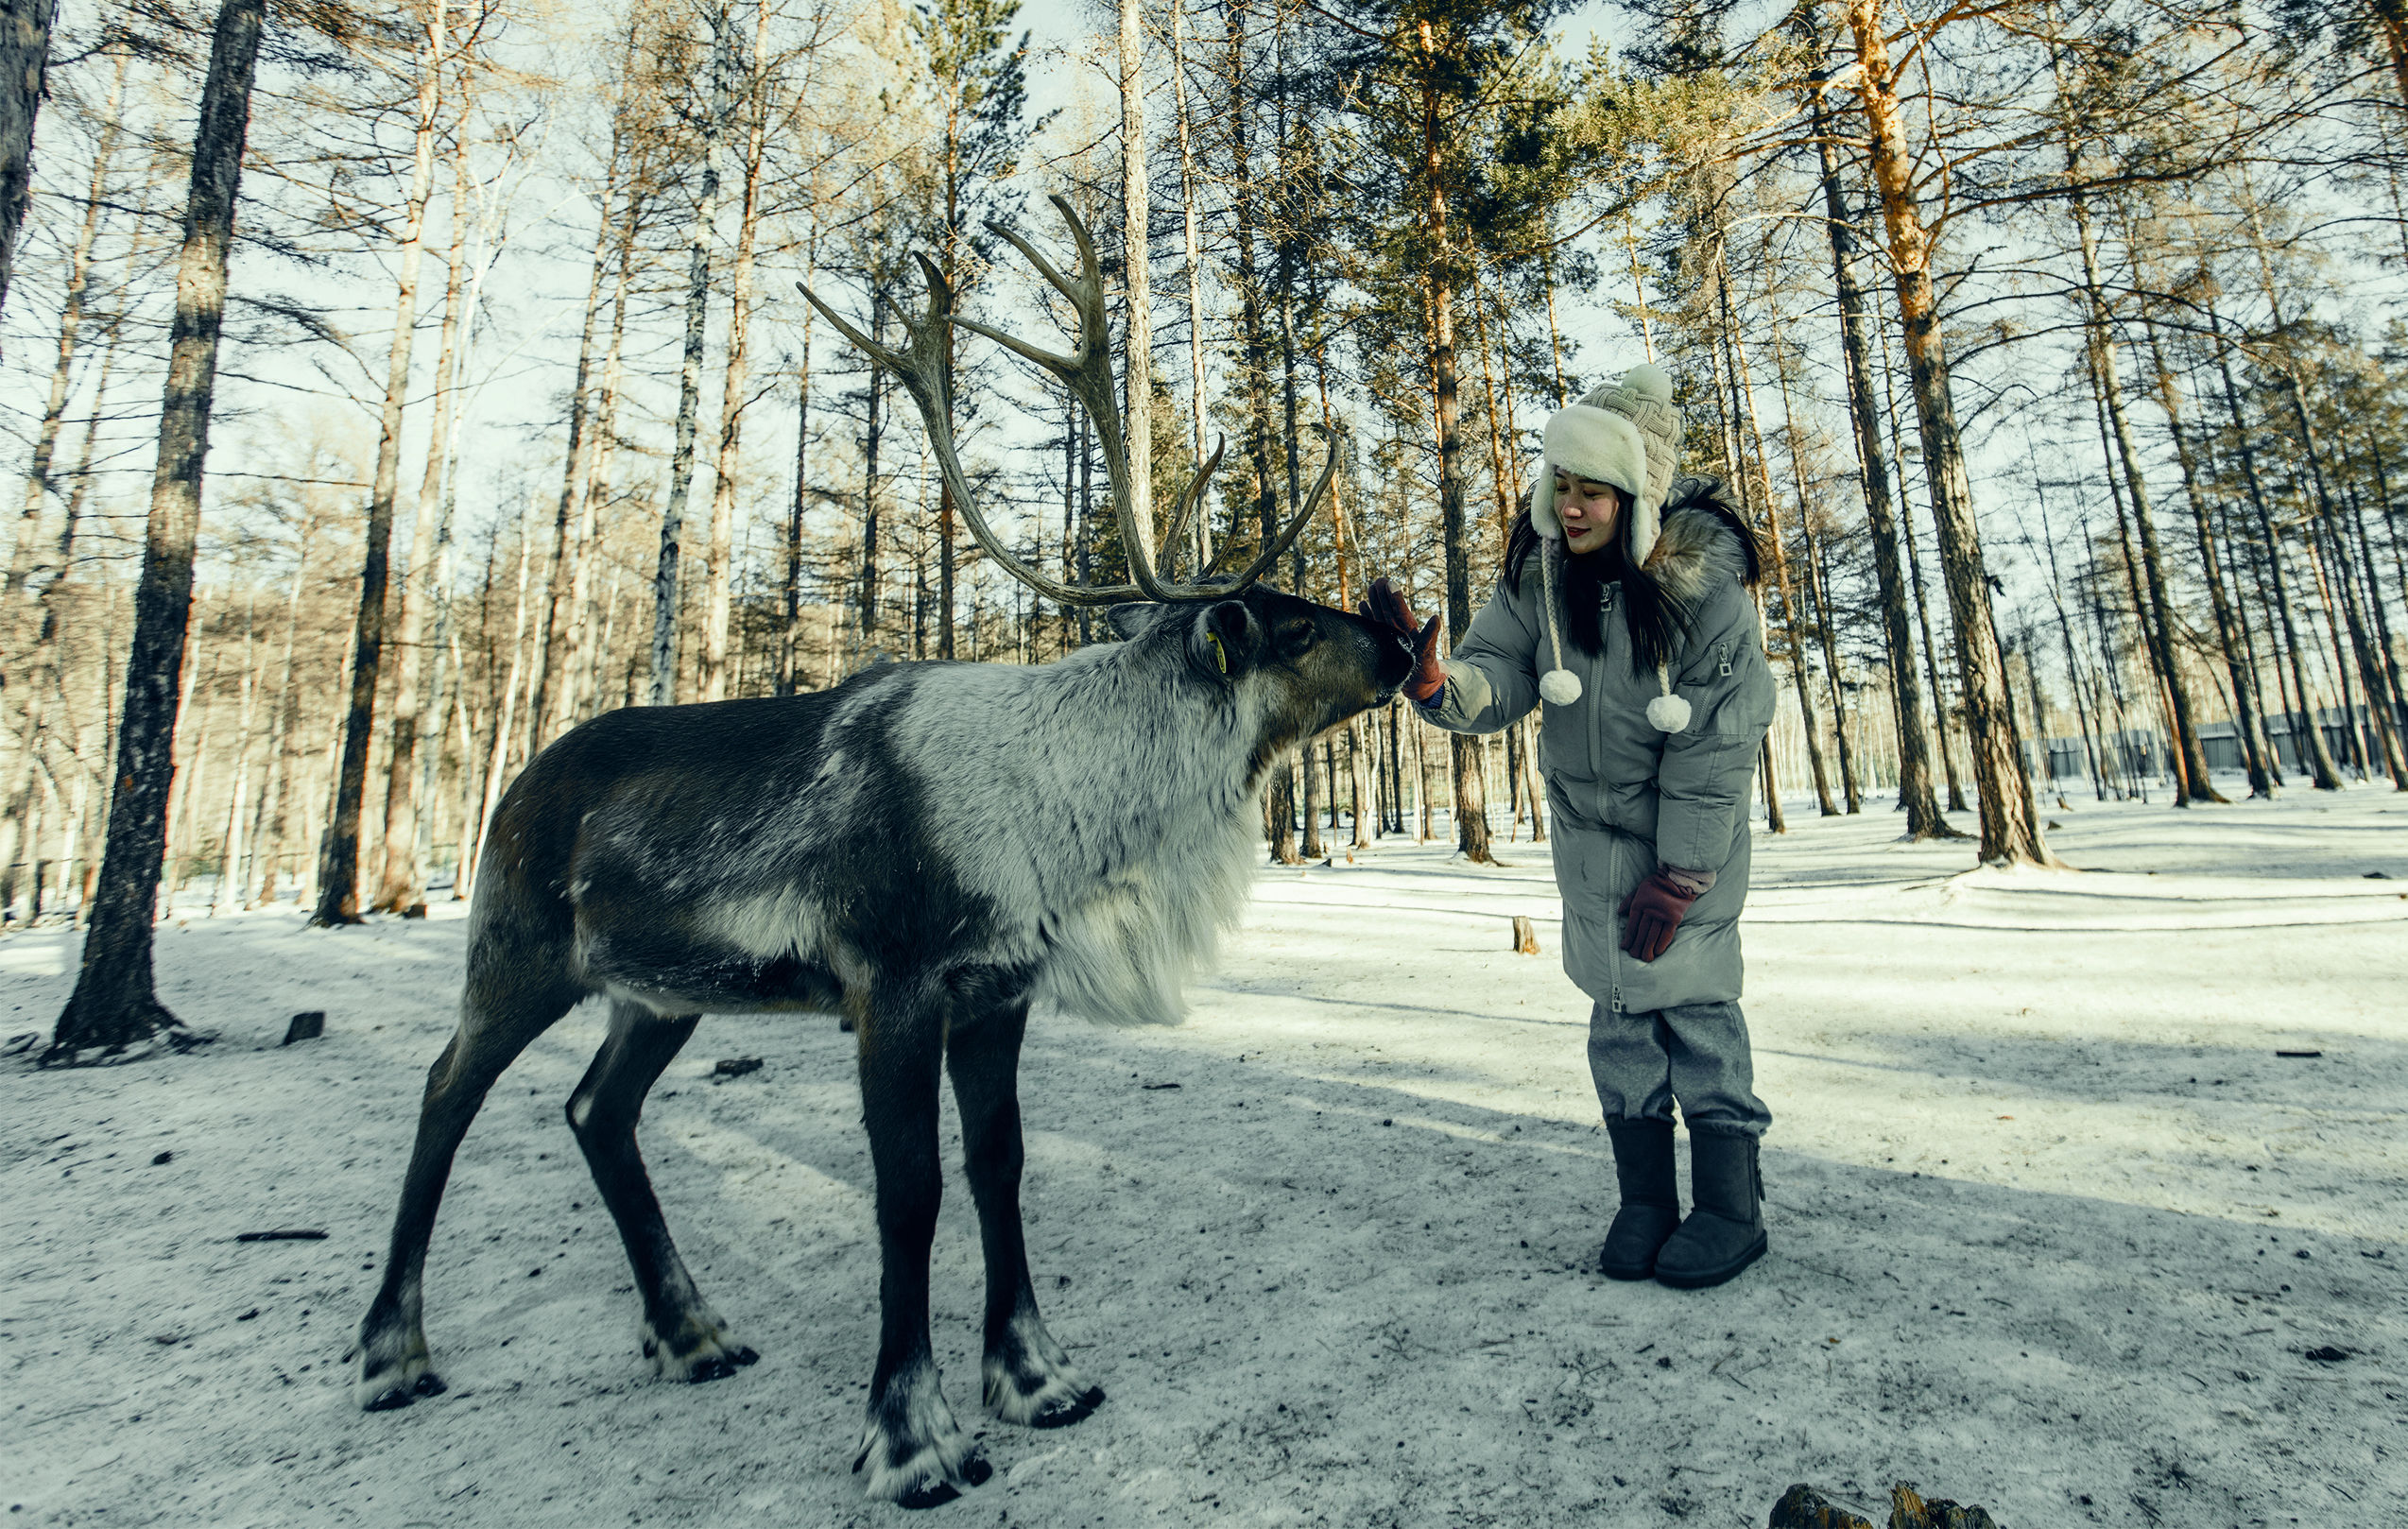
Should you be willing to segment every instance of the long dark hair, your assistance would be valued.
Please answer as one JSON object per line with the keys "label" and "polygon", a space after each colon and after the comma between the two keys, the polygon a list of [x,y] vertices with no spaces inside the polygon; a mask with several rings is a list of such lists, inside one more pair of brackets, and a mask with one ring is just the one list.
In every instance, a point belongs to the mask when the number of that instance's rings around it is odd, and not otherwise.
{"label": "long dark hair", "polygon": [[[1566,555],[1562,567],[1563,630],[1566,640],[1585,657],[1595,659],[1605,646],[1602,621],[1604,586],[1619,582],[1622,591],[1617,604],[1630,637],[1634,674],[1649,671],[1669,661],[1696,613],[1666,593],[1652,576],[1632,561],[1627,551],[1632,517],[1626,505],[1619,534],[1606,546],[1592,553]],[[1724,498],[1719,478],[1683,477],[1674,482],[1660,511],[1661,521],[1681,510],[1701,510],[1723,521],[1743,550],[1743,581],[1752,588],[1761,578],[1761,555],[1755,536]],[[1543,556],[1525,495],[1509,533],[1499,584],[1518,596],[1527,562],[1535,552]]]}

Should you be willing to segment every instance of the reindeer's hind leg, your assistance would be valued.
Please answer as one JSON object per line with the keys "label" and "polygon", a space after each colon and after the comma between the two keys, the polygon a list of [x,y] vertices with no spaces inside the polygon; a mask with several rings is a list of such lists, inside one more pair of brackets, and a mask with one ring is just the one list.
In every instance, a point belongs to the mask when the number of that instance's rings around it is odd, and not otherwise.
{"label": "reindeer's hind leg", "polygon": [[644,1305],[643,1349],[663,1377],[697,1383],[725,1378],[758,1359],[754,1350],[736,1342],[692,1281],[667,1228],[634,1138],[644,1097],[695,1030],[699,1016],[663,1018],[623,999],[613,1004],[610,1035],[567,1105],[567,1118],[626,1246]]}
{"label": "reindeer's hind leg", "polygon": [[1015,1076],[1028,1009],[1022,995],[984,1013],[960,1015],[948,1039],[948,1061],[963,1129],[966,1170],[979,1217],[988,1280],[984,1335],[983,1397],[987,1408],[1005,1420],[1044,1429],[1071,1425],[1088,1417],[1106,1397],[1076,1371],[1040,1316],[1026,1261],[1019,1195],[1024,1156]]}
{"label": "reindeer's hind leg", "polygon": [[407,1168],[383,1280],[359,1331],[360,1370],[354,1394],[360,1405],[371,1411],[405,1406],[418,1396],[439,1394],[446,1387],[432,1370],[422,1325],[422,1275],[427,1247],[456,1152],[492,1084],[531,1040],[559,1019],[582,995],[563,979],[545,973],[540,958],[520,965],[472,958],[471,977],[462,997],[459,1026],[429,1072],[415,1143]]}

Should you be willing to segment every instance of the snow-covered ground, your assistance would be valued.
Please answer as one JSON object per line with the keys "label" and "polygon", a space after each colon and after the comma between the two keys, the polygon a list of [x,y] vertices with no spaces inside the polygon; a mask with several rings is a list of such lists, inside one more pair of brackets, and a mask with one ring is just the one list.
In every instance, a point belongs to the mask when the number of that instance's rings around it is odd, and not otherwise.
{"label": "snow-covered ground", "polygon": [[[2368,789],[2193,813],[2075,802],[2053,841],[2085,873],[1962,874],[1967,846],[1899,846],[1891,814],[1817,821],[1760,844],[1747,939],[1760,1089],[1778,1116],[1764,1161],[1773,1251],[1734,1285],[1697,1294],[1606,1282],[1588,1270],[1615,1196],[1583,1058],[1585,1005],[1560,973],[1544,849],[1514,844],[1495,870],[1393,840],[1351,865],[1261,872],[1251,919],[1182,1029],[1112,1032],[1042,1016],[1023,1064],[1031,1255],[1051,1324],[1111,1400],[1074,1431],[983,1430],[996,1479],[936,1519],[986,1524],[1759,1524],[1785,1484],[1806,1480],[1873,1516],[1891,1480],[1988,1506],[2004,1527],[2397,1522],[2408,1471],[2408,799]],[[429,1331],[451,1393],[391,1415],[353,1411],[342,1355],[374,1280],[423,1072],[448,1032],[465,925],[442,908],[432,921],[308,933],[289,910],[185,922],[160,933],[162,996],[221,1041],[196,1054],[67,1074],[0,1070],[0,1522],[12,1524],[824,1525],[893,1520],[847,1472],[875,1343],[876,1255],[849,1041],[829,1019],[711,1019],[654,1095],[642,1137],[671,1221],[705,1290],[764,1359],[733,1380],[686,1389],[646,1379],[624,1260],[559,1113],[602,1031],[591,1007],[557,1025],[502,1082],[463,1150],[429,1264]],[[975,1419],[980,1270],[972,1216],[956,1176],[936,1251],[936,1338],[957,1415]],[[69,986],[75,936],[40,929],[0,942],[0,1033],[48,1027]],[[325,1039],[279,1050],[289,1015],[328,1010]],[[1514,913],[1538,917],[1545,956],[1509,953]],[[716,1085],[706,1074],[724,1057],[764,1057],[759,1073]],[[326,1240],[240,1244],[238,1231],[299,1226]]]}

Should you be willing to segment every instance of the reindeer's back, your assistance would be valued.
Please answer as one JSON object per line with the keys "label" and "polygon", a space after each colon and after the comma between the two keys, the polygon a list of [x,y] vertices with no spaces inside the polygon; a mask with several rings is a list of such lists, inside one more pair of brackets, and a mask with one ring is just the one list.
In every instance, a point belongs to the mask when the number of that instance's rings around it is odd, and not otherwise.
{"label": "reindeer's back", "polygon": [[890,725],[910,700],[919,666],[875,669],[834,690],[804,696],[612,712],[572,731],[538,756],[510,788],[494,821],[471,937],[481,944],[487,931],[574,948],[590,982],[614,981],[622,971],[746,973],[744,987],[774,982],[794,959],[809,963],[828,933],[854,947],[918,944],[932,935],[931,920],[959,920],[956,891],[927,846],[928,826],[917,772],[891,747]]}

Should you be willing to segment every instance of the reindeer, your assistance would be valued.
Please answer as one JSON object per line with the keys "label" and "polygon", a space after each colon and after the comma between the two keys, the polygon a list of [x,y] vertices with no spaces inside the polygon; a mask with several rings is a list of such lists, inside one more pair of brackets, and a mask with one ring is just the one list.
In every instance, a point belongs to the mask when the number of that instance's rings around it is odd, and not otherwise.
{"label": "reindeer", "polygon": [[[883,1265],[880,1344],[856,1461],[870,1497],[930,1507],[989,1477],[947,1405],[928,1338],[929,1258],[941,1191],[937,1133],[939,1071],[951,1073],[987,1266],[982,1398],[996,1417],[1042,1429],[1078,1423],[1105,1399],[1045,1329],[1027,1268],[1018,1199],[1023,1156],[1015,1071],[1030,1007],[1043,1003],[1109,1025],[1178,1022],[1185,985],[1242,910],[1265,773],[1299,743],[1389,698],[1411,668],[1406,645],[1374,622],[1258,585],[1326,496],[1336,451],[1296,516],[1232,581],[1166,583],[1131,506],[1098,259],[1089,232],[1058,197],[1081,261],[1075,281],[999,228],[1075,308],[1075,351],[1057,356],[953,314],[953,293],[923,256],[930,301],[899,351],[876,344],[806,291],[819,310],[913,396],[967,525],[995,562],[1051,600],[1103,607],[1120,639],[1034,667],[938,662],[881,664],[817,695],[615,711],[572,730],[532,760],[498,804],[473,898],[458,1028],[430,1070],[382,1283],[360,1327],[357,1401],[373,1412],[442,1392],[421,1327],[424,1258],[452,1159],[490,1088],[527,1043],[589,995],[610,1000],[608,1038],[566,1104],[566,1118],[624,1242],[642,1299],[641,1347],[662,1377],[696,1383],[727,1378],[757,1359],[698,1291],[672,1242],[633,1135],[646,1093],[708,1012],[837,1011],[854,1027]],[[1089,410],[1103,448],[1131,583],[1065,585],[1024,565],[990,529],[968,486],[947,421],[947,326],[987,335],[1057,376]],[[1178,496],[1166,540],[1173,547],[1218,462],[1217,451]]]}

